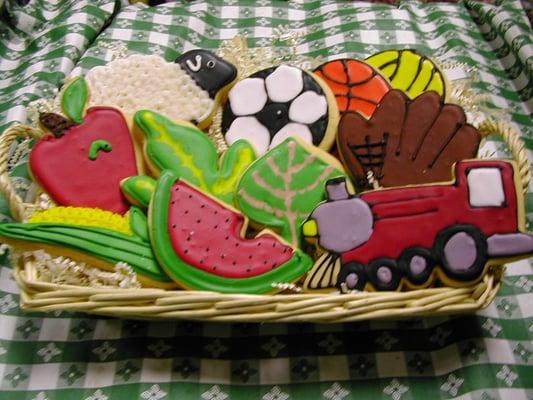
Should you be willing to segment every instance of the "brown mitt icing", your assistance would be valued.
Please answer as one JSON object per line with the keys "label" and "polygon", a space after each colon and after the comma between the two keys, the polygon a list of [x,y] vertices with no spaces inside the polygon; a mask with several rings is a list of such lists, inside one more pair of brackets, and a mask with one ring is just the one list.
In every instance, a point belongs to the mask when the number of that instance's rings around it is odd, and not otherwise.
{"label": "brown mitt icing", "polygon": [[467,123],[463,109],[458,105],[442,103],[440,96],[434,92],[427,92],[411,101],[402,91],[391,90],[384,97],[370,120],[366,119],[358,113],[346,113],[340,120],[338,131],[338,147],[344,163],[353,176],[359,188],[368,188],[367,173],[371,170],[382,187],[399,186],[452,180],[451,167],[456,161],[475,157],[480,141],[480,135],[476,128]]}

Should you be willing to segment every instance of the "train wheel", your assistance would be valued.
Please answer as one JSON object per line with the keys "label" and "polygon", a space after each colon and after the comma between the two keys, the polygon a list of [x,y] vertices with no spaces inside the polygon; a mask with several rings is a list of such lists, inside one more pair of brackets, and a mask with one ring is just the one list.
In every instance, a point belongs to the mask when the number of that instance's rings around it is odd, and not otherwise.
{"label": "train wheel", "polygon": [[435,266],[435,260],[430,250],[422,247],[413,247],[404,251],[401,255],[398,261],[398,264],[400,268],[409,281],[415,285],[420,285],[428,281]]}
{"label": "train wheel", "polygon": [[480,277],[484,269],[487,258],[487,245],[486,238],[477,227],[470,225],[457,225],[443,230],[437,236],[435,243],[435,253],[446,275],[453,279],[460,281],[470,281],[475,280]]}
{"label": "train wheel", "polygon": [[367,282],[367,277],[366,272],[364,266],[356,262],[350,262],[343,265],[337,279],[337,287],[342,290],[342,286],[349,290],[363,290]]}
{"label": "train wheel", "polygon": [[377,290],[395,290],[398,288],[402,273],[394,260],[387,258],[380,258],[382,259],[377,259],[371,262],[368,267],[369,280]]}

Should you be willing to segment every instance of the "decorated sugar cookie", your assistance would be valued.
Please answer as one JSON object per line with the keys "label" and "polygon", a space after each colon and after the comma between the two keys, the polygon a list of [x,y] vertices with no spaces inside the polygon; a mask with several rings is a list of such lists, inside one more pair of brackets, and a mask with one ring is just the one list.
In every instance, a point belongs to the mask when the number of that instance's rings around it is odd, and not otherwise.
{"label": "decorated sugar cookie", "polygon": [[373,55],[367,58],[366,62],[381,72],[390,82],[393,88],[404,91],[411,98],[415,98],[419,95],[432,90],[444,99],[446,98],[446,85],[444,76],[435,63],[428,58],[410,49],[404,50],[387,50]]}
{"label": "decorated sugar cookie", "polygon": [[178,57],[174,63],[168,62],[159,56],[149,55],[132,55],[126,58],[115,60],[105,66],[95,67],[89,71],[86,78],[91,90],[91,105],[107,105],[117,107],[130,117],[138,110],[149,109],[165,115],[174,120],[184,120],[192,122],[203,128],[209,125],[221,97],[238,75],[234,66],[207,50],[191,50]]}
{"label": "decorated sugar cookie", "polygon": [[154,250],[162,266],[175,281],[185,288],[230,293],[266,293],[276,291],[277,284],[294,282],[310,268],[312,261],[306,254],[295,248],[270,231],[263,231],[253,238],[246,238],[247,220],[241,213],[199,190],[198,188],[180,179],[167,169],[160,177],[150,207],[150,236]]}
{"label": "decorated sugar cookie", "polygon": [[370,117],[373,113],[377,105],[386,93],[390,90],[390,86],[386,79],[381,76],[373,67],[363,61],[352,59],[339,59],[324,63],[314,70],[314,74],[320,77],[327,84],[334,94],[336,99],[340,114],[350,111],[359,112],[366,116]]}
{"label": "decorated sugar cookie", "polygon": [[338,112],[335,100],[329,88],[317,77],[297,67],[286,65],[282,65],[257,72],[238,82],[228,93],[228,101],[224,106],[222,129],[226,142],[230,145],[240,139],[249,140],[259,156],[291,136],[299,138],[318,147],[328,150],[333,145],[338,119]]}
{"label": "decorated sugar cookie", "polygon": [[72,207],[63,207],[59,206],[43,211],[35,212],[26,223],[14,223],[0,224],[0,237],[3,242],[14,245],[23,250],[44,250],[51,255],[68,257],[77,261],[81,261],[112,272],[115,265],[122,262],[128,264],[137,274],[139,281],[146,286],[168,288],[175,287],[174,283],[160,267],[155,257],[149,242],[147,221],[144,213],[133,206],[127,214],[122,215],[94,208]]}
{"label": "decorated sugar cookie", "polygon": [[379,290],[394,290],[403,287],[426,287],[437,277],[450,286],[460,286],[479,281],[490,264],[501,265],[509,261],[527,257],[533,253],[533,235],[524,232],[524,208],[517,167],[514,163],[500,160],[470,160],[458,162],[454,168],[455,179],[448,183],[438,183],[369,191],[356,196],[348,193],[344,179],[330,180],[327,185],[328,200],[316,207],[302,228],[305,235],[315,238],[328,253],[321,257],[307,276],[304,284],[307,289],[323,289],[362,290],[368,288]]}
{"label": "decorated sugar cookie", "polygon": [[201,189],[230,204],[233,202],[235,188],[240,177],[245,170],[255,159],[255,153],[250,144],[244,140],[235,141],[220,158],[220,160],[215,146],[205,133],[190,124],[171,121],[163,116],[150,111],[140,111],[135,114],[134,121],[138,135],[144,136],[144,151],[149,167],[155,175],[159,175],[160,171],[168,168],[183,179],[197,186]]}
{"label": "decorated sugar cookie", "polygon": [[29,164],[33,178],[50,196],[58,205],[85,207],[94,207],[122,214],[128,211],[129,205],[120,190],[119,183],[125,178],[142,173],[142,158],[137,155],[138,150],[131,136],[127,122],[119,110],[108,107],[94,107],[84,110],[88,94],[84,80],[77,77],[65,90],[62,100],[62,107],[69,120],[57,114],[42,114],[40,118],[41,125],[51,133],[39,140],[30,153]]}
{"label": "decorated sugar cookie", "polygon": [[287,138],[284,142],[270,150],[250,166],[243,175],[238,185],[237,198],[237,204],[240,210],[256,223],[270,227],[279,231],[282,237],[295,246],[299,246],[301,237],[299,227],[316,205],[325,198],[324,184],[328,179],[345,175],[342,165],[333,157],[324,151],[310,145],[297,138]]}
{"label": "decorated sugar cookie", "polygon": [[345,165],[354,178],[358,187],[363,188],[371,186],[367,179],[369,171],[380,185],[386,187],[443,181],[451,179],[450,167],[459,160],[475,157],[480,141],[480,135],[476,128],[467,123],[463,109],[457,105],[443,103],[441,98],[434,92],[424,93],[412,101],[401,91],[391,90],[385,96],[369,120],[357,113],[346,113],[341,119],[339,124],[337,142],[341,157]]}

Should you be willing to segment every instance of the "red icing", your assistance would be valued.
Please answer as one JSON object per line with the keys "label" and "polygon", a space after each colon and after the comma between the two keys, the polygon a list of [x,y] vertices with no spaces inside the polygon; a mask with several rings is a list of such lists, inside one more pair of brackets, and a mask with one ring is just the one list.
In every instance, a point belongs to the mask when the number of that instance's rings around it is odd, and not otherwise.
{"label": "red icing", "polygon": [[289,261],[293,253],[292,248],[282,243],[274,236],[267,234],[251,239],[242,238],[240,233],[245,220],[242,214],[233,211],[182,181],[178,181],[172,188],[168,217],[168,231],[174,250],[181,259],[188,264],[215,275],[230,278],[245,278],[263,274]]}
{"label": "red icing", "polygon": [[[45,190],[58,204],[68,206],[95,207],[123,214],[128,211],[129,205],[121,192],[119,183],[122,179],[138,174],[134,148],[127,124],[121,113],[116,109],[104,107],[89,108],[82,124],[71,127],[61,138],[48,136],[40,140],[31,151],[30,158],[30,166],[33,176]],[[99,151],[96,160],[89,160],[89,151],[92,143],[97,140],[105,140],[113,146],[110,152]]]}
{"label": "red icing", "polygon": [[[455,184],[431,185],[373,191],[361,194],[360,198],[367,202],[371,207],[374,218],[373,232],[369,240],[360,246],[341,255],[343,262],[356,261],[365,265],[377,258],[385,257],[397,259],[404,250],[410,247],[420,246],[431,250],[438,232],[446,228],[458,224],[467,224],[477,226],[486,237],[498,233],[514,233],[518,231],[518,216],[516,192],[511,164],[499,161],[471,161],[457,163],[455,176],[457,177]],[[506,201],[505,207],[470,207],[466,176],[467,170],[474,167],[500,168]]]}
{"label": "red icing", "polygon": [[344,113],[348,111],[356,111],[368,116],[372,115],[377,105],[386,93],[390,90],[390,86],[386,80],[374,69],[369,65],[362,61],[350,59],[343,59],[328,62],[317,68],[314,73],[325,81],[335,95],[340,112]]}

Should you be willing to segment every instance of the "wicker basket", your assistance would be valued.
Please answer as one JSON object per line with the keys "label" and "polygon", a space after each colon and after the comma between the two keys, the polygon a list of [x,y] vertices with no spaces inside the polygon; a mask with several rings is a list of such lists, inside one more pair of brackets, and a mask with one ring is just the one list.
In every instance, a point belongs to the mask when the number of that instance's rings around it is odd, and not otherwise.
{"label": "wicker basket", "polygon": [[[473,312],[489,305],[498,291],[504,266],[493,266],[479,283],[464,288],[431,288],[402,292],[361,292],[345,294],[296,294],[250,295],[221,294],[212,292],[151,289],[101,289],[88,287],[52,284],[38,280],[34,260],[20,256],[14,268],[14,276],[21,292],[21,308],[33,311],[53,311],[58,310],[75,311],[126,318],[159,319],[188,319],[218,321],[263,322],[312,322],[333,323],[362,320],[422,316],[431,316],[456,313]],[[37,205],[26,203],[16,194],[8,174],[8,150],[21,138],[39,138],[42,134],[39,130],[21,125],[15,125],[6,131],[0,139],[0,187],[11,208],[12,215],[21,222],[36,209]],[[530,179],[530,164],[524,147],[517,133],[500,122],[485,121],[479,129],[483,135],[498,134],[503,137],[519,167],[523,192],[526,193]]]}

